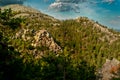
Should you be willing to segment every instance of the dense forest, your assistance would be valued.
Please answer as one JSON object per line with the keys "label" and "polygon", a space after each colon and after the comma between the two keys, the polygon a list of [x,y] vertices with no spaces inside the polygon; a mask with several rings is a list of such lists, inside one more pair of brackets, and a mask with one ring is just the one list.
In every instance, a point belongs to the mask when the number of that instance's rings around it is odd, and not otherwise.
{"label": "dense forest", "polygon": [[[48,15],[43,14],[39,13],[27,12],[30,16],[15,16],[21,14],[21,12],[20,11],[16,12],[9,8],[9,9],[0,10],[0,80],[96,80],[97,74],[97,70],[100,69],[107,59],[111,59],[115,58],[119,60],[120,60],[120,33],[101,25],[97,22],[90,20],[86,17],[80,17],[76,19],[66,20],[61,20],[61,21],[48,16]],[[55,50],[49,45],[46,41],[47,38],[49,42],[49,38],[54,41],[54,42],[53,46],[59,45],[60,49],[61,50],[57,51],[55,46]],[[48,34],[47,37],[44,35],[39,35],[40,31],[38,30],[46,30],[47,32],[43,34]],[[114,80],[120,80],[119,78],[114,78]],[[38,36],[42,36],[42,38],[40,37]]]}

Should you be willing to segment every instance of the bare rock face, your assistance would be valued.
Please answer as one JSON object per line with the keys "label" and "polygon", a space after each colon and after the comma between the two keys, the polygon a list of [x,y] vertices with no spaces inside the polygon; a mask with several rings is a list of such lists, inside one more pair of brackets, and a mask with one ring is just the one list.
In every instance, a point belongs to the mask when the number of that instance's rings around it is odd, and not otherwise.
{"label": "bare rock face", "polygon": [[96,80],[111,80],[113,78],[119,78],[120,76],[120,61],[119,61],[114,58],[111,60],[106,59],[106,61],[102,67],[102,68],[99,72],[99,78]]}
{"label": "bare rock face", "polygon": [[61,51],[61,50],[60,46],[58,46],[50,35],[46,30],[40,30],[36,32],[34,38],[33,44],[31,44],[35,47],[42,46],[46,46],[47,47],[52,51],[56,52],[56,53],[60,51]]}
{"label": "bare rock face", "polygon": [[54,52],[57,53],[62,51],[61,47],[57,44],[47,31],[48,30],[39,30],[35,31],[31,29],[24,29],[20,30],[20,31],[16,33],[16,37],[14,38],[22,38],[22,40],[31,42],[31,45],[35,48],[41,47],[45,47],[49,49],[49,50]]}

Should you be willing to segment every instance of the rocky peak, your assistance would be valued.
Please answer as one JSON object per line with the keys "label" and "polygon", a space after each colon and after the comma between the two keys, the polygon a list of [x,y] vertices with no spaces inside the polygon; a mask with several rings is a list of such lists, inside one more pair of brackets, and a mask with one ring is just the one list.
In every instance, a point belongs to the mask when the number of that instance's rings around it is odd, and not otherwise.
{"label": "rocky peak", "polygon": [[40,13],[40,11],[34,9],[30,7],[31,8],[18,4],[11,4],[13,5],[9,5],[1,7],[1,9],[7,9],[11,8],[13,11],[18,12],[27,12]]}
{"label": "rocky peak", "polygon": [[11,8],[13,12],[15,12],[17,13],[13,16],[16,17],[21,17],[34,18],[38,18],[40,21],[42,19],[43,21],[43,19],[55,21],[59,21],[58,20],[51,16],[49,16],[46,14],[44,14],[38,10],[34,9],[31,7],[24,6],[19,4],[11,4],[13,5],[9,5],[1,7],[0,7],[2,10]]}
{"label": "rocky peak", "polygon": [[101,33],[106,34],[102,36],[99,38],[99,39],[104,42],[104,41],[108,40],[107,41],[111,44],[116,41],[118,40],[119,35],[112,32],[106,27],[100,24],[99,23],[89,19],[86,17],[79,17],[75,19],[77,22],[81,23],[81,21],[84,27],[88,25],[88,24],[92,24],[92,26],[93,30],[97,29],[99,31],[98,34]]}

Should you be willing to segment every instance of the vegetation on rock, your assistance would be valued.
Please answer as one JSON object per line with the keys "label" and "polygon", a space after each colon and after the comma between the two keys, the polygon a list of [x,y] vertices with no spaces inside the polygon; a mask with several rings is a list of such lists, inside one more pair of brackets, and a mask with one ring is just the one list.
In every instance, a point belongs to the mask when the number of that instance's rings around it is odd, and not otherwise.
{"label": "vegetation on rock", "polygon": [[[106,59],[110,59],[115,58],[119,60],[120,60],[120,33],[113,30],[107,28],[85,17],[81,17],[76,19],[66,20],[61,21],[47,15],[40,13],[32,12],[28,11],[25,7],[26,12],[20,11],[12,11],[12,9],[8,9],[2,10],[0,12],[0,34],[1,32],[0,39],[0,61],[0,65],[2,65],[0,68],[0,80],[13,80],[74,80],[96,80],[97,70],[102,67],[102,66],[105,62]],[[28,15],[22,15],[24,14],[22,13],[26,14]],[[7,75],[10,74],[12,75]]]}

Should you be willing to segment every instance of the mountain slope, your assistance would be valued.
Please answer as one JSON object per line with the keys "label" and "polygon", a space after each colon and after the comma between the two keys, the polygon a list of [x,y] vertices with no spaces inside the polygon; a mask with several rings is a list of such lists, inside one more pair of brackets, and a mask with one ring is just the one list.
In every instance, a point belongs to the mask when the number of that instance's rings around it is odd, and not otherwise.
{"label": "mountain slope", "polygon": [[[64,48],[67,48],[69,52],[76,55],[75,53],[79,54],[84,53],[81,55],[86,55],[85,53],[92,55],[101,53],[103,56],[106,55],[106,58],[112,57],[114,53],[115,55],[119,54],[119,42],[120,36],[119,38],[119,33],[118,33],[107,28],[85,17],[80,17],[74,20],[70,20],[60,21],[42,13],[36,10],[26,7],[19,5],[9,5],[11,6],[6,6],[2,8],[10,8],[18,14],[13,15],[16,16],[22,14],[22,13],[29,14],[29,16],[24,15],[20,15],[22,16],[26,19],[24,23],[22,23],[13,33],[15,34],[13,34],[6,32],[11,38],[11,35],[13,39],[12,41],[18,39],[19,39],[28,43],[29,42],[34,44],[33,36],[37,36],[37,32],[39,32],[39,30],[46,30],[52,35],[55,40],[63,49],[64,51]],[[16,11],[17,7],[19,8],[19,11]],[[5,31],[14,31],[10,29]],[[107,45],[107,49],[106,47]],[[117,55],[116,57],[118,57]],[[118,48],[115,48],[116,47]]]}
{"label": "mountain slope", "polygon": [[[46,80],[50,79],[53,80],[52,78],[53,74],[55,79],[59,78],[58,80],[65,78],[68,80],[74,80],[72,79],[78,80],[82,80],[80,79],[87,80],[95,80],[91,77],[95,77],[94,71],[101,67],[105,61],[107,59],[118,58],[116,59],[120,60],[120,33],[112,30],[100,24],[85,17],[80,17],[76,19],[66,20],[58,20],[31,8],[26,7],[19,5],[11,5],[3,7],[2,6],[2,10],[6,8],[11,8],[13,11],[9,13],[13,15],[10,15],[8,20],[5,19],[1,17],[0,26],[0,31],[3,35],[3,36],[8,38],[7,42],[9,46],[13,46],[16,51],[20,53],[20,57],[22,58],[24,63],[30,63],[32,62],[39,67],[41,67],[39,69],[43,74],[38,73],[41,78],[38,77],[37,80]],[[17,24],[20,24],[14,27],[16,28],[12,28],[15,23],[14,21],[15,21],[18,20]],[[81,69],[82,69],[84,73],[84,77],[81,73]],[[54,73],[48,74],[53,71]],[[29,76],[32,80],[30,73]],[[14,24],[10,25],[12,24],[10,23],[14,23]],[[58,68],[58,72],[56,72],[57,70]],[[55,68],[56,70],[52,69]],[[6,23],[8,24],[3,24]],[[94,74],[89,74],[92,73]],[[80,74],[79,76],[77,75]],[[88,75],[90,76],[85,76]]]}

